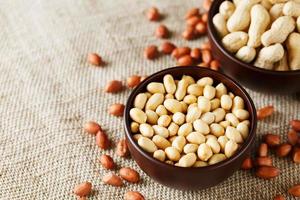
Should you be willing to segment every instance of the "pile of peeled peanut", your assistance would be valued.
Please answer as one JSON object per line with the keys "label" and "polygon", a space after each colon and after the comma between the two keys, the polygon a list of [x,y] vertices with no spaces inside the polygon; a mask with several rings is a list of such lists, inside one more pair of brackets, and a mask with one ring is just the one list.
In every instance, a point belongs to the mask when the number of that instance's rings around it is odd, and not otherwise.
{"label": "pile of peeled peanut", "polygon": [[147,91],[140,93],[135,97],[134,104],[129,113],[132,120],[131,125],[131,129],[134,138],[142,149],[150,154],[155,158],[163,162],[180,167],[202,167],[215,164],[231,157],[237,152],[240,146],[248,136],[250,123],[249,119],[249,113],[246,109],[242,98],[228,91],[226,86],[222,83],[215,83],[211,77],[204,77],[196,80],[192,77],[184,74],[180,80],[175,80],[172,75],[168,74],[163,77],[162,82],[151,82],[146,86]]}
{"label": "pile of peeled peanut", "polygon": [[257,67],[266,69],[279,71],[296,70],[300,69],[300,0],[233,0],[233,2],[229,1],[223,1],[219,8],[219,12],[213,18],[213,23],[219,35],[222,39],[223,46],[237,58],[242,61],[248,63],[252,62]]}

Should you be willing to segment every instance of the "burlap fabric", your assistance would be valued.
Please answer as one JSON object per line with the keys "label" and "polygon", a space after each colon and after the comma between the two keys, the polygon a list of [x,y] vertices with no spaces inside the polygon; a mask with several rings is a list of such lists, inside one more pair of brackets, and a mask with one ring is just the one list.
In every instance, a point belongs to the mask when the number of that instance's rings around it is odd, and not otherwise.
{"label": "burlap fabric", "polygon": [[[158,23],[150,23],[144,18],[145,10],[154,4],[165,14],[163,22],[172,30],[172,41],[179,45],[199,46],[201,40],[187,42],[181,39],[180,34],[184,27],[183,17],[188,8],[201,5],[201,1],[177,1],[171,0],[157,1],[133,0],[129,1],[119,0],[53,0],[49,1],[43,0],[3,0],[0,4],[0,45],[0,110],[1,115],[0,160],[0,199],[75,199],[71,189],[78,183],[88,180],[94,184],[94,194],[88,199],[122,199],[126,190],[138,190],[148,199],[154,200],[175,199],[186,200],[207,199],[271,199],[276,193],[284,193],[288,187],[300,181],[300,166],[291,163],[290,158],[282,159],[274,158],[274,165],[282,169],[282,174],[274,180],[267,181],[256,178],[249,172],[239,171],[223,183],[213,188],[191,192],[171,189],[155,182],[140,170],[133,160],[116,157],[113,149],[105,152],[113,156],[118,166],[128,166],[139,170],[142,180],[140,184],[127,184],[120,188],[101,184],[101,178],[107,171],[100,167],[98,159],[102,152],[96,147],[94,137],[87,134],[82,130],[82,124],[89,120],[96,120],[105,128],[113,143],[124,136],[122,119],[108,115],[107,109],[110,104],[118,102],[125,103],[130,90],[114,95],[104,93],[103,89],[107,81],[113,79],[125,80],[130,75],[137,74],[146,75],[176,64],[173,60],[166,56],[153,61],[145,60],[141,54],[146,44],[157,44],[161,42],[153,36],[153,32]],[[257,107],[271,104],[276,107],[276,114],[258,125],[258,141],[261,135],[269,131],[280,134],[284,138],[289,127],[288,120],[300,117],[299,96],[282,96],[265,94],[249,91]],[[102,68],[91,67],[86,61],[87,52],[99,52],[108,64]],[[260,80],[263,85],[265,80]]]}

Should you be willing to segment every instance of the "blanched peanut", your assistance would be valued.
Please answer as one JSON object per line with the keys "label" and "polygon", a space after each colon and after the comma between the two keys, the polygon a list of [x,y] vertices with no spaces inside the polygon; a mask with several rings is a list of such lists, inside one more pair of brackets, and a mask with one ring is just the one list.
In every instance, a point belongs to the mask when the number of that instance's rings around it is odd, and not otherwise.
{"label": "blanched peanut", "polygon": [[178,166],[183,167],[189,167],[193,166],[197,159],[197,157],[195,153],[189,153],[181,157],[178,163]]}
{"label": "blanched peanut", "polygon": [[209,77],[204,77],[200,79],[197,81],[197,84],[204,87],[206,85],[213,85],[213,79]]}
{"label": "blanched peanut", "polygon": [[211,137],[207,139],[206,143],[212,150],[214,154],[215,152],[215,154],[220,152],[220,148],[221,149],[219,144],[216,138]]}
{"label": "blanched peanut", "polygon": [[183,102],[184,102],[189,105],[197,102],[197,97],[193,95],[188,95],[184,97]]}
{"label": "blanched peanut", "polygon": [[274,70],[279,71],[286,71],[290,70],[289,67],[287,55],[287,53],[285,50],[284,55],[278,62],[274,63]]}
{"label": "blanched peanut", "polygon": [[297,25],[297,29],[300,34],[300,15],[297,19],[296,23]]}
{"label": "blanched peanut", "polygon": [[207,162],[201,161],[196,161],[193,166],[194,167],[204,167],[208,165]]}
{"label": "blanched peanut", "polygon": [[167,93],[172,94],[174,94],[176,90],[176,85],[172,75],[168,74],[164,76],[163,80],[164,86],[167,92]]}
{"label": "blanched peanut", "polygon": [[231,92],[228,93],[228,94],[231,99],[234,99],[235,95]]}
{"label": "blanched peanut", "polygon": [[232,111],[233,111],[237,109],[244,109],[244,101],[241,97],[237,96],[236,97],[235,96],[233,100]]}
{"label": "blanched peanut", "polygon": [[221,38],[222,38],[228,34],[229,33],[226,26],[226,20],[225,16],[220,13],[215,14],[212,21],[216,30]]}
{"label": "blanched peanut", "polygon": [[194,121],[193,124],[194,129],[202,134],[207,135],[210,131],[210,129],[207,123],[206,123],[202,120],[200,119],[198,119]]}
{"label": "blanched peanut", "polygon": [[272,3],[268,0],[261,0],[261,5],[267,10],[268,10],[272,7]]}
{"label": "blanched peanut", "polygon": [[165,103],[163,104],[167,110],[171,112],[171,113],[182,112],[183,108],[182,110],[182,105],[178,100],[174,99],[167,99],[163,102]]}
{"label": "blanched peanut", "polygon": [[190,133],[192,132],[193,128],[192,124],[190,123],[186,123],[184,124],[179,127],[178,134],[180,136],[186,136]]}
{"label": "blanched peanut", "polygon": [[135,98],[134,103],[134,107],[137,108],[142,109],[144,108],[147,101],[147,97],[148,98],[146,94],[145,93],[142,93],[138,94]]}
{"label": "blanched peanut", "polygon": [[284,3],[277,3],[279,4],[275,4],[270,8],[269,12],[271,19],[272,23],[274,21],[281,16],[283,16],[283,11]]}
{"label": "blanched peanut", "polygon": [[146,137],[143,137],[143,136],[139,138],[138,141],[138,145],[144,150],[150,153],[152,153],[157,150],[157,147],[156,146],[152,140]]}
{"label": "blanched peanut", "polygon": [[198,146],[197,144],[186,144],[183,149],[183,152],[186,154],[190,153],[194,153],[197,152]]}
{"label": "blanched peanut", "polygon": [[153,94],[157,93],[161,93],[163,94],[165,93],[165,89],[163,84],[158,82],[152,82],[148,84],[147,87],[147,91],[148,91]]}
{"label": "blanched peanut", "polygon": [[231,113],[227,113],[225,116],[225,120],[229,121],[232,126],[236,127],[238,125],[239,121],[235,115]]}
{"label": "blanched peanut", "polygon": [[180,103],[182,108],[182,112],[186,113],[187,111],[188,106],[185,102],[181,101]]}
{"label": "blanched peanut", "polygon": [[164,100],[164,95],[160,93],[156,93],[152,95],[148,100],[146,104],[146,110],[155,110],[158,106],[162,104]]}
{"label": "blanched peanut", "polygon": [[225,130],[220,124],[214,123],[210,125],[210,129],[211,133],[217,137],[224,135],[225,131]]}
{"label": "blanched peanut", "polygon": [[237,109],[233,111],[233,114],[240,120],[245,120],[249,118],[249,112],[247,110],[243,109]]}
{"label": "blanched peanut", "polygon": [[138,141],[139,138],[144,137],[140,134],[134,134],[133,137],[135,141]]}
{"label": "blanched peanut", "polygon": [[147,122],[147,123],[152,124],[156,124],[157,123],[158,117],[157,113],[152,110],[146,110]]}
{"label": "blanched peanut", "polygon": [[229,126],[226,128],[225,135],[226,137],[231,140],[237,143],[242,143],[243,141],[243,139],[241,135],[237,129],[231,126]]}
{"label": "blanched peanut", "polygon": [[206,138],[205,137],[204,135],[198,132],[190,132],[192,133],[188,134],[186,138],[188,142],[195,144],[200,144],[205,143]]}
{"label": "blanched peanut", "polygon": [[169,114],[168,113],[166,109],[163,105],[159,105],[156,109],[155,112],[160,116]]}
{"label": "blanched peanut", "polygon": [[289,65],[291,70],[300,70],[300,61],[299,57],[300,53],[300,33],[297,33],[295,32],[290,34],[286,42],[287,49],[288,51]]}
{"label": "blanched peanut", "polygon": [[135,122],[131,122],[131,132],[136,133],[138,132],[139,128],[139,124]]}
{"label": "blanched peanut", "polygon": [[243,123],[249,127],[250,125],[250,121],[249,120],[245,120],[240,123]]}
{"label": "blanched peanut", "polygon": [[230,126],[231,123],[229,123],[231,122],[226,120],[224,121],[219,122],[220,125],[226,129],[229,125]]}
{"label": "blanched peanut", "polygon": [[203,90],[203,96],[210,100],[214,98],[216,93],[216,89],[214,87],[210,85],[206,85]]}
{"label": "blanched peanut", "polygon": [[175,140],[177,136],[175,135],[176,136],[172,136],[168,138],[171,143]]}
{"label": "blanched peanut", "polygon": [[172,117],[173,122],[174,122],[179,125],[182,125],[185,121],[185,115],[184,114],[180,112],[176,112]]}
{"label": "blanched peanut", "polygon": [[249,46],[245,46],[241,48],[240,48],[235,55],[238,59],[247,63],[249,63],[254,60],[255,56],[256,56],[256,52],[255,48]]}
{"label": "blanched peanut", "polygon": [[289,1],[286,3],[285,4],[283,8],[283,14],[289,16],[296,17],[300,16],[300,3],[298,3],[294,1]]}
{"label": "blanched peanut", "polygon": [[[196,107],[192,107],[194,108],[189,109],[186,116],[186,122],[191,123],[193,122],[201,116],[201,112],[200,108]],[[174,115],[173,116],[174,118]]]}
{"label": "blanched peanut", "polygon": [[211,106],[211,110],[214,110],[220,107],[220,99],[216,98],[214,100],[213,98],[210,102]]}
{"label": "blanched peanut", "polygon": [[144,136],[149,138],[153,136],[154,135],[154,131],[152,127],[148,124],[142,123],[144,124],[140,124],[139,129],[140,133]]}
{"label": "blanched peanut", "polygon": [[229,95],[222,95],[221,98],[221,107],[226,110],[230,110],[232,106],[232,100]]}
{"label": "blanched peanut", "polygon": [[170,160],[166,160],[165,163],[170,165],[174,165],[174,162]]}
{"label": "blanched peanut", "polygon": [[178,100],[182,100],[184,97],[187,91],[188,83],[188,81],[184,79],[183,79],[179,81],[178,84],[177,89],[175,93],[175,98]]}
{"label": "blanched peanut", "polygon": [[225,147],[224,152],[227,158],[229,158],[235,153],[238,148],[238,144],[235,142],[231,140],[230,140],[226,143]]}
{"label": "blanched peanut", "polygon": [[188,84],[189,85],[196,83],[195,82],[194,78],[192,76],[184,75],[182,76],[182,80],[185,80]]}
{"label": "blanched peanut", "polygon": [[215,115],[211,112],[207,112],[203,114],[200,119],[209,125],[215,121]]}
{"label": "blanched peanut", "polygon": [[174,99],[175,98],[173,94],[166,94],[165,97],[165,99]]}
{"label": "blanched peanut", "polygon": [[171,144],[168,140],[163,137],[159,135],[155,135],[152,139],[152,140],[157,147],[164,150],[168,147],[172,145]]}
{"label": "blanched peanut", "polygon": [[226,112],[223,108],[219,108],[215,109],[212,113],[214,114],[215,118],[214,117],[215,121],[215,122],[219,122],[223,120],[225,116]]}
{"label": "blanched peanut", "polygon": [[210,146],[204,143],[200,144],[200,145],[197,151],[197,152],[199,159],[203,161],[207,161],[213,154],[212,150],[211,150]]}
{"label": "blanched peanut", "polygon": [[248,137],[249,131],[249,127],[245,124],[247,123],[242,122],[238,124],[236,128],[240,133],[244,140]]}
{"label": "blanched peanut", "polygon": [[192,103],[194,104],[190,104],[188,107],[187,111],[188,111],[193,108],[196,107],[198,107],[198,104],[196,103]]}
{"label": "blanched peanut", "polygon": [[226,1],[228,0],[224,1],[220,4],[219,11],[219,13],[223,15],[226,18],[224,19],[228,19],[233,13],[235,9],[235,5],[230,1]]}
{"label": "blanched peanut", "polygon": [[240,31],[236,32],[234,32],[230,33],[224,37],[223,36],[222,43],[224,46],[229,52],[234,53],[238,51],[241,48],[247,44],[248,38],[248,34],[244,32]]}
{"label": "blanched peanut", "polygon": [[187,93],[193,95],[197,97],[203,94],[203,86],[201,86],[198,84],[193,84],[189,85],[187,89]]}
{"label": "blanched peanut", "polygon": [[172,122],[171,123],[168,128],[169,134],[171,136],[173,136],[177,134],[179,127],[176,123]]}
{"label": "blanched peanut", "polygon": [[160,150],[156,150],[153,154],[153,157],[157,159],[158,160],[163,161],[161,162],[165,161],[166,155],[164,151],[159,149]]}
{"label": "blanched peanut", "polygon": [[221,153],[216,153],[218,154],[215,154],[209,159],[208,164],[211,165],[218,163],[225,160],[226,158],[226,156],[225,155]]}
{"label": "blanched peanut", "polygon": [[159,117],[157,123],[158,125],[164,127],[168,127],[171,122],[171,117],[168,115],[163,115]]}
{"label": "blanched peanut", "polygon": [[145,123],[147,119],[147,117],[145,113],[140,109],[138,108],[132,108],[129,113],[132,120],[134,120],[136,122],[141,123]]}
{"label": "blanched peanut", "polygon": [[169,132],[167,128],[157,125],[152,126],[153,129],[155,134],[158,135],[163,136],[161,137],[168,138],[169,136]]}
{"label": "blanched peanut", "polygon": [[220,83],[216,86],[215,90],[216,88],[216,96],[217,98],[221,98],[221,96],[227,94],[227,90],[226,86],[222,83]]}
{"label": "blanched peanut", "polygon": [[211,108],[211,105],[209,99],[205,98],[207,97],[199,96],[198,99],[198,107],[200,108],[201,112],[206,113],[204,112],[209,112]]}
{"label": "blanched peanut", "polygon": [[217,141],[217,137],[213,135],[210,134],[205,136],[206,140],[206,141],[211,138],[216,139]]}
{"label": "blanched peanut", "polygon": [[167,147],[165,150],[166,156],[167,156],[169,160],[174,161],[178,161],[180,158],[180,154],[178,150],[174,147]]}
{"label": "blanched peanut", "polygon": [[226,143],[230,140],[225,136],[220,136],[220,138],[219,136],[217,140],[220,146],[222,152],[224,152]]}
{"label": "blanched peanut", "polygon": [[186,140],[184,136],[177,136],[172,143],[172,147],[176,148],[180,153],[181,153],[186,143]]}

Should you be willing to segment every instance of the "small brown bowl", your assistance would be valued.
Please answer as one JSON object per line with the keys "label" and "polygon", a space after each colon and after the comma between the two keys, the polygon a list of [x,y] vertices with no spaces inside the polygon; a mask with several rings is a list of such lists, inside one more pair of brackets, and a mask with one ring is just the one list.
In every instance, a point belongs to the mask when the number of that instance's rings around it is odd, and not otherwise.
{"label": "small brown bowl", "polygon": [[208,36],[212,46],[212,51],[216,59],[220,61],[222,70],[228,75],[247,87],[258,91],[280,93],[287,94],[296,93],[300,93],[300,70],[288,71],[278,71],[268,70],[256,67],[251,63],[245,63],[234,57],[235,56],[224,48],[221,42],[221,40],[213,24],[212,20],[215,14],[219,13],[219,7],[223,0],[214,0],[211,6],[208,16]]}
{"label": "small brown bowl", "polygon": [[[166,69],[153,74],[147,78],[133,90],[127,102],[124,115],[125,120],[124,121],[126,137],[127,142],[131,155],[143,171],[158,182],[167,186],[180,189],[202,189],[216,185],[230,176],[237,170],[239,169],[244,159],[249,155],[255,139],[255,132],[257,123],[255,106],[247,92],[236,82],[227,76],[218,72],[208,69],[195,66],[191,66],[187,67],[175,67]],[[197,79],[207,76],[211,77],[217,82],[222,82],[230,91],[244,99],[246,108],[247,108],[250,114],[251,125],[250,126],[249,136],[242,145],[238,152],[230,158],[214,165],[198,168],[183,168],[170,165],[155,159],[151,155],[140,148],[134,139],[130,128],[130,124],[132,121],[129,115],[129,112],[133,105],[134,100],[137,94],[146,91],[146,87],[150,82],[157,81],[162,82],[163,78],[167,74],[171,74],[174,78],[178,79],[182,77],[182,75],[189,75]]]}

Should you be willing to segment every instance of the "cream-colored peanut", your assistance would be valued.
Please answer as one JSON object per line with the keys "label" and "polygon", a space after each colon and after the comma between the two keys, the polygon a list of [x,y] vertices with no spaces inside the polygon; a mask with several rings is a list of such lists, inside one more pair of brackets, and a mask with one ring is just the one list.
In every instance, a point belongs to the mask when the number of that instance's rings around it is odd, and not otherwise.
{"label": "cream-colored peanut", "polygon": [[199,118],[209,125],[213,123],[215,120],[215,115],[211,112],[207,112],[205,113]]}
{"label": "cream-colored peanut", "polygon": [[248,32],[249,37],[248,41],[247,46],[255,48],[260,46],[261,44],[261,35],[264,33],[268,26],[270,22],[270,16],[267,10],[262,5],[258,4],[255,4],[251,9],[251,23]]}
{"label": "cream-colored peanut", "polygon": [[176,123],[172,122],[171,123],[168,128],[169,134],[171,136],[173,136],[177,134],[179,127]]}
{"label": "cream-colored peanut", "polygon": [[195,84],[195,81],[193,77],[188,75],[183,75],[182,78],[184,80],[189,84],[187,85]]}
{"label": "cream-colored peanut", "polygon": [[164,76],[163,81],[164,86],[168,94],[174,94],[176,90],[176,85],[172,75],[168,74]]}
{"label": "cream-colored peanut", "polygon": [[263,7],[267,10],[268,10],[272,7],[272,3],[268,0],[261,0],[261,2],[260,2]]}
{"label": "cream-colored peanut", "polygon": [[231,140],[237,143],[242,143],[243,141],[243,139],[239,131],[235,128],[231,126],[229,126],[226,128],[225,135],[226,137]]}
{"label": "cream-colored peanut", "polygon": [[244,62],[249,63],[254,60],[255,56],[256,56],[256,52],[255,48],[249,46],[245,46],[241,48],[240,48],[235,55],[238,59]]}
{"label": "cream-colored peanut", "polygon": [[208,163],[203,161],[196,161],[193,166],[194,167],[204,167],[208,165]]}
{"label": "cream-colored peanut", "polygon": [[212,138],[208,138],[206,142],[207,145],[210,146],[211,149],[215,154],[220,152],[220,148],[221,149],[219,144],[216,138],[210,137]]}
{"label": "cream-colored peanut", "polygon": [[131,122],[130,128],[131,126],[131,132],[136,133],[138,132],[139,128],[139,124],[135,122]]}
{"label": "cream-colored peanut", "polygon": [[163,105],[159,105],[156,109],[155,112],[160,116],[169,114],[168,113],[166,109]]}
{"label": "cream-colored peanut", "polygon": [[281,58],[278,62],[274,63],[274,70],[279,71],[288,71],[289,69],[288,59],[287,56],[287,52],[285,51],[283,56],[282,59]]}
{"label": "cream-colored peanut", "polygon": [[197,81],[197,84],[204,87],[206,85],[213,85],[213,81],[214,82],[212,78],[210,77],[204,77],[200,79]]}
{"label": "cream-colored peanut", "polygon": [[296,17],[300,16],[300,3],[298,3],[294,1],[289,1],[286,3],[285,4],[283,8],[283,14],[289,16]]}
{"label": "cream-colored peanut", "polygon": [[152,124],[152,125],[157,123],[158,117],[157,113],[152,110],[146,110],[146,113],[145,111],[147,118],[147,123]]}
{"label": "cream-colored peanut", "polygon": [[213,22],[215,28],[221,38],[222,38],[228,34],[229,33],[227,29],[226,23],[226,19],[225,16],[220,13],[217,13],[213,18],[212,22]]}
{"label": "cream-colored peanut", "polygon": [[187,111],[188,106],[185,102],[181,101],[180,103],[182,108],[182,112],[186,113]]}
{"label": "cream-colored peanut", "polygon": [[300,15],[297,19],[296,23],[297,25],[297,29],[300,34]]}
{"label": "cream-colored peanut", "polygon": [[222,95],[221,98],[221,107],[226,110],[230,110],[232,106],[232,102],[233,104],[231,97],[228,95]]}
{"label": "cream-colored peanut", "polygon": [[226,120],[224,121],[219,122],[220,125],[226,129],[229,125],[230,126],[231,123],[229,123],[231,122]]}
{"label": "cream-colored peanut", "polygon": [[244,32],[240,31],[236,32],[233,32],[228,34],[222,39],[222,43],[227,50],[232,53],[234,53],[238,51],[241,48],[247,44],[248,38],[248,34]]}
{"label": "cream-colored peanut", "polygon": [[172,147],[176,148],[180,153],[182,152],[184,147],[186,143],[186,140],[184,136],[177,136],[172,143]]}
{"label": "cream-colored peanut", "polygon": [[[235,9],[235,5],[230,1],[226,1],[228,0],[224,1],[220,4],[219,9],[219,13],[223,15],[225,19],[228,19],[233,13]],[[225,22],[224,24],[226,25]],[[226,28],[227,30],[227,27]]]}
{"label": "cream-colored peanut", "polygon": [[169,132],[167,128],[157,125],[152,126],[153,129],[155,134],[158,135],[163,136],[161,137],[168,138],[169,136]]}
{"label": "cream-colored peanut", "polygon": [[233,111],[233,114],[240,120],[245,120],[249,118],[249,112],[247,110],[243,109],[237,109]]}
{"label": "cream-colored peanut", "polygon": [[226,143],[230,140],[225,136],[220,136],[220,138],[219,136],[217,140],[220,146],[222,152],[224,152]]}
{"label": "cream-colored peanut", "polygon": [[137,108],[142,109],[144,108],[148,98],[146,94],[145,93],[142,93],[138,94],[135,98],[134,103],[134,107]]}
{"label": "cream-colored peanut", "polygon": [[283,11],[284,3],[277,3],[279,4],[275,4],[270,8],[269,12],[270,16],[272,22],[276,20],[278,18],[282,16],[283,16]]}
{"label": "cream-colored peanut", "polygon": [[206,123],[202,120],[200,119],[198,119],[194,121],[193,124],[194,129],[202,134],[206,135],[209,134],[210,130],[210,129],[207,123]]}
{"label": "cream-colored peanut", "polygon": [[210,139],[211,138],[215,139],[216,141],[217,139],[218,138],[214,135],[210,134],[205,136],[206,140]]}
{"label": "cream-colored peanut", "polygon": [[172,117],[173,122],[174,122],[179,125],[181,125],[185,122],[185,118],[186,118],[184,114],[180,112],[176,112]]}
{"label": "cream-colored peanut", "polygon": [[289,0],[269,0],[272,4],[283,3],[287,2]]}
{"label": "cream-colored peanut", "polygon": [[160,93],[156,93],[152,95],[148,100],[145,107],[147,111],[148,110],[155,110],[158,106],[162,104],[164,100],[164,95]]}
{"label": "cream-colored peanut", "polygon": [[203,96],[210,100],[214,98],[216,93],[216,89],[214,87],[210,85],[206,85],[203,90]]}
{"label": "cream-colored peanut", "polygon": [[197,159],[197,157],[195,153],[189,153],[181,157],[178,163],[178,166],[183,167],[189,167],[193,166]]}
{"label": "cream-colored peanut", "polygon": [[139,129],[140,133],[144,136],[149,138],[153,136],[154,135],[154,131],[153,129],[149,124],[143,123],[144,124],[140,124]]}
{"label": "cream-colored peanut", "polygon": [[171,143],[175,140],[177,136],[175,135],[176,136],[172,136],[168,138]]}
{"label": "cream-colored peanut", "polygon": [[142,134],[134,134],[133,137],[135,141],[138,141],[139,138],[143,137]]}
{"label": "cream-colored peanut", "polygon": [[236,128],[239,132],[244,140],[248,137],[249,131],[249,127],[246,125],[247,124],[242,122],[238,124]]}
{"label": "cream-colored peanut", "polygon": [[230,32],[242,31],[247,29],[249,27],[250,21],[250,10],[254,4],[258,3],[261,0],[241,0],[236,6],[236,8],[233,13],[229,18],[227,22],[227,27]]}
{"label": "cream-colored peanut", "polygon": [[159,117],[157,123],[158,125],[164,127],[168,127],[171,122],[171,117],[168,115],[163,115]]}
{"label": "cream-colored peanut", "polygon": [[194,153],[197,152],[198,146],[197,144],[186,144],[183,149],[183,152],[186,154],[190,153]]}
{"label": "cream-colored peanut", "polygon": [[231,99],[234,99],[235,95],[231,92],[228,93],[228,94]]}
{"label": "cream-colored peanut", "polygon": [[226,86],[222,83],[220,83],[216,86],[215,90],[216,88],[216,95],[214,95],[218,98],[221,98],[221,96],[227,94],[227,90]]}
{"label": "cream-colored peanut", "polygon": [[190,85],[189,85],[187,89],[187,93],[193,95],[197,97],[203,94],[203,87],[198,84],[192,84]]}
{"label": "cream-colored peanut", "polygon": [[236,97],[235,96],[233,100],[232,111],[233,111],[237,109],[244,109],[244,101],[241,97],[237,96]]}
{"label": "cream-colored peanut", "polygon": [[157,147],[164,150],[168,147],[172,145],[171,144],[168,140],[163,137],[159,135],[154,135],[156,136],[153,136],[152,140]]}
{"label": "cream-colored peanut", "polygon": [[167,147],[165,150],[166,155],[169,160],[174,161],[178,161],[180,158],[180,154],[178,150],[174,147]]}
{"label": "cream-colored peanut", "polygon": [[203,96],[199,96],[198,99],[198,107],[200,108],[201,112],[206,113],[204,112],[209,112],[211,109],[211,104],[209,100],[208,98],[207,100],[207,98]]}
{"label": "cream-colored peanut", "polygon": [[192,124],[190,123],[186,123],[180,126],[177,134],[180,136],[186,136],[190,133],[192,132],[193,128]]}
{"label": "cream-colored peanut", "polygon": [[282,43],[286,40],[288,36],[295,28],[295,23],[294,19],[290,16],[281,16],[274,21],[271,26],[271,29],[265,32],[261,35],[261,41],[264,46],[269,46],[272,44],[278,43]]}
{"label": "cream-colored peanut", "polygon": [[225,120],[229,121],[232,126],[236,127],[238,125],[239,121],[237,117],[232,113],[227,113],[225,116]]}
{"label": "cream-colored peanut", "polygon": [[288,50],[289,66],[291,70],[299,70],[300,68],[300,56],[299,58],[300,52],[300,33],[297,33],[295,32],[290,34],[286,42],[287,50]]}
{"label": "cream-colored peanut", "polygon": [[236,152],[238,148],[238,144],[235,142],[231,140],[230,140],[226,143],[225,147],[224,152],[227,158],[229,158]]}
{"label": "cream-colored peanut", "polygon": [[166,160],[165,163],[170,165],[174,165],[174,162],[170,160]]}
{"label": "cream-colored peanut", "polygon": [[195,144],[199,144],[197,145],[204,143],[205,143],[206,139],[204,135],[199,132],[190,132],[192,133],[188,134],[186,138],[188,142]]}
{"label": "cream-colored peanut", "polygon": [[219,122],[223,120],[225,117],[226,111],[222,108],[219,108],[215,109],[212,113],[214,114],[215,118],[215,122]]}
{"label": "cream-colored peanut", "polygon": [[158,150],[157,150],[153,153],[153,157],[157,159],[158,160],[162,161],[163,163],[165,161],[166,155],[164,151],[160,149]]}
{"label": "cream-colored peanut", "polygon": [[[265,47],[260,50],[258,55],[254,63],[255,66],[258,67],[268,69],[270,70],[273,69],[274,65],[274,63],[278,62],[284,55],[284,49],[282,45],[278,43],[276,43],[276,44]],[[279,34],[281,33],[276,33]]]}
{"label": "cream-colored peanut", "polygon": [[220,124],[214,123],[210,125],[210,127],[211,133],[217,137],[224,135],[225,131],[225,130]]}
{"label": "cream-colored peanut", "polygon": [[174,99],[175,98],[173,94],[166,94],[165,97],[165,99]]}
{"label": "cream-colored peanut", "polygon": [[214,100],[213,98],[210,102],[211,106],[211,110],[214,110],[220,107],[220,99],[216,98]]}
{"label": "cream-colored peanut", "polygon": [[226,158],[226,156],[225,155],[221,153],[216,153],[218,154],[215,154],[209,159],[208,164],[211,165],[218,163],[225,160]]}
{"label": "cream-colored peanut", "polygon": [[138,145],[144,150],[150,153],[152,153],[156,151],[157,149],[157,147],[152,140],[146,137],[143,136],[139,138],[138,141]]}
{"label": "cream-colored peanut", "polygon": [[189,105],[197,102],[197,97],[193,95],[186,95],[183,100],[183,102]]}
{"label": "cream-colored peanut", "polygon": [[205,143],[204,143],[200,144],[200,145],[197,151],[197,152],[199,159],[203,161],[207,161],[213,154],[212,150],[211,150],[210,146]]}
{"label": "cream-colored peanut", "polygon": [[145,123],[147,119],[147,116],[146,115],[141,109],[137,108],[131,108],[129,113],[132,120],[133,120],[138,123]]}
{"label": "cream-colored peanut", "polygon": [[185,79],[183,79],[179,81],[178,84],[177,89],[175,93],[175,98],[180,101],[181,100],[183,99],[187,91],[188,83],[189,82]]}
{"label": "cream-colored peanut", "polygon": [[191,109],[195,107],[198,107],[198,103],[192,103],[194,104],[190,104],[188,107],[187,112]]}
{"label": "cream-colored peanut", "polygon": [[250,125],[250,121],[249,120],[245,120],[240,123],[243,123],[249,127]]}
{"label": "cream-colored peanut", "polygon": [[186,116],[186,122],[191,123],[200,118],[201,114],[201,112],[200,108],[196,107],[192,107],[194,108],[189,109]]}
{"label": "cream-colored peanut", "polygon": [[147,91],[153,94],[157,93],[161,93],[163,94],[165,93],[165,89],[163,84],[158,82],[152,82],[148,84],[147,87]]}
{"label": "cream-colored peanut", "polygon": [[171,112],[171,113],[182,112],[183,110],[182,105],[178,100],[174,99],[166,99],[163,104],[167,110]]}

